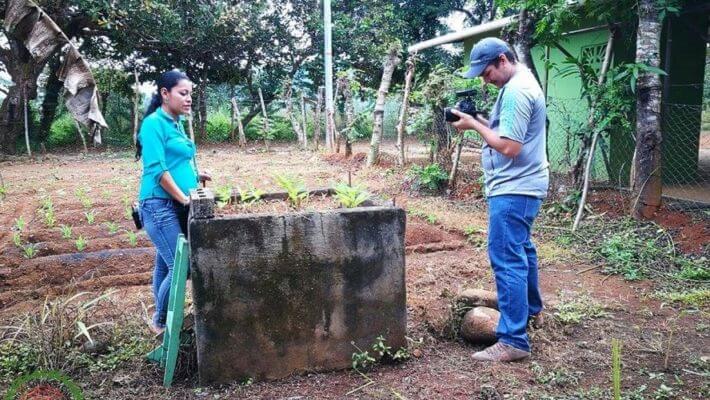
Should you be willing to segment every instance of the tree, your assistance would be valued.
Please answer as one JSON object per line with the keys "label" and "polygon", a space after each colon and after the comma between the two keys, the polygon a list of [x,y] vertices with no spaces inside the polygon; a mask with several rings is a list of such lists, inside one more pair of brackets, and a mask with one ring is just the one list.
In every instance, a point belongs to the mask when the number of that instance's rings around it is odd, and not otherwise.
{"label": "tree", "polygon": [[[634,163],[634,178],[632,184],[632,190],[635,200],[633,204],[632,215],[636,218],[651,218],[661,205],[662,182],[661,177],[661,145],[662,139],[660,122],[661,84],[658,72],[647,71],[640,74],[636,86],[637,95],[636,140]],[[662,27],[656,2],[652,0],[639,0],[639,19],[636,46],[636,62],[645,64],[656,69],[660,64],[660,40]]]}
{"label": "tree", "polygon": [[401,45],[398,41],[391,45],[383,63],[383,70],[381,83],[379,88],[373,116],[374,120],[370,149],[367,159],[367,165],[371,166],[375,164],[379,161],[379,148],[383,133],[383,127],[384,109],[386,97],[394,70],[401,60],[398,56],[401,51]]}

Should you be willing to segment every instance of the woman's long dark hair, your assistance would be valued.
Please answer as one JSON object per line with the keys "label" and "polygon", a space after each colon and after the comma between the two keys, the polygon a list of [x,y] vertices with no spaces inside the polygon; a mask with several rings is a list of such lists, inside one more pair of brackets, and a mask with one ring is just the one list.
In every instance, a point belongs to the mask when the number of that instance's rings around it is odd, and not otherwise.
{"label": "woman's long dark hair", "polygon": [[[168,92],[182,80],[189,80],[188,76],[183,72],[177,69],[164,72],[159,77],[157,81],[157,90],[152,97],[149,105],[144,114],[144,118],[156,111],[162,104],[161,88],[165,88]],[[142,146],[138,138],[136,141],[136,152],[135,157],[137,161],[141,158]]]}

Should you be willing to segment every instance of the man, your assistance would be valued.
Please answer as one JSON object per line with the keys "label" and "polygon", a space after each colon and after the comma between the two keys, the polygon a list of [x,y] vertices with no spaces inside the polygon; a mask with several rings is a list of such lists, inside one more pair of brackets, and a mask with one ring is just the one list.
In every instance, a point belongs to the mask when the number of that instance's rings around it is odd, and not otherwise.
{"label": "man", "polygon": [[530,356],[530,344],[526,329],[529,320],[541,320],[543,306],[538,283],[538,271],[536,250],[531,240],[531,229],[547,191],[549,180],[545,133],[546,109],[542,90],[529,69],[516,61],[514,53],[504,41],[496,38],[484,38],[473,47],[470,57],[470,69],[463,75],[467,78],[482,77],[485,83],[494,85],[501,90],[487,121],[479,115],[475,117],[453,110],[460,119],[451,125],[458,130],[474,129],[483,138],[482,159],[489,210],[488,252],[496,282],[500,318],[496,332],[498,343],[472,355],[474,359],[484,361],[516,361]]}

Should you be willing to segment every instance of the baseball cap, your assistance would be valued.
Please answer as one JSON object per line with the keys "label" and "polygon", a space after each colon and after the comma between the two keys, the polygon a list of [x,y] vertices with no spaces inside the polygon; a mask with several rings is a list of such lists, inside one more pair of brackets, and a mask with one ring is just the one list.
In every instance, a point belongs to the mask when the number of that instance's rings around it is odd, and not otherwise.
{"label": "baseball cap", "polygon": [[493,61],[497,59],[500,55],[511,50],[507,44],[507,43],[497,38],[489,37],[481,40],[474,45],[470,54],[470,69],[461,75],[466,78],[474,78],[480,76],[486,67]]}

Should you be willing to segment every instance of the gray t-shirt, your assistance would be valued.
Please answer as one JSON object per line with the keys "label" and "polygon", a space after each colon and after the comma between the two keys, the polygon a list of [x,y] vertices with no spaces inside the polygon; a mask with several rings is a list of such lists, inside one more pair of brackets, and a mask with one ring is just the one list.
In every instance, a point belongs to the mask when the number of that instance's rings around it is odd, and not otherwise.
{"label": "gray t-shirt", "polygon": [[501,89],[490,115],[489,122],[490,128],[503,137],[522,143],[521,152],[514,158],[507,157],[484,143],[482,150],[482,161],[484,172],[486,193],[488,197],[507,194],[527,195],[539,198],[546,197],[549,181],[549,165],[546,155],[546,108],[543,92],[529,69],[518,63],[516,72]]}

